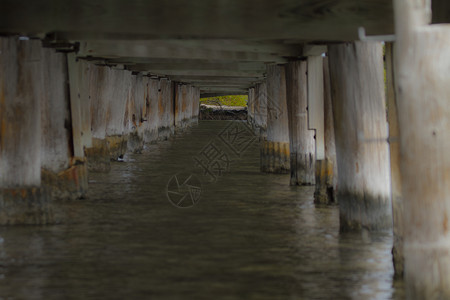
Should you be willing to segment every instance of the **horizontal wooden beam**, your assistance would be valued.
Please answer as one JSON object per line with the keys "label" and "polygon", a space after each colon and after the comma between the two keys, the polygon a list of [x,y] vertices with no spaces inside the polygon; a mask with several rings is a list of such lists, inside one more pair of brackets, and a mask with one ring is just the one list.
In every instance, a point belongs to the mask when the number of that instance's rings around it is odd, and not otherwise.
{"label": "horizontal wooden beam", "polygon": [[193,39],[290,39],[309,41],[342,41],[356,39],[358,26],[364,27],[369,35],[393,34],[393,15],[392,0],[325,0],[309,1],[287,0],[283,1],[263,0],[242,1],[238,0],[223,1],[213,0],[198,0],[188,2],[184,0],[163,1],[157,0],[138,1],[120,0],[98,0],[93,4],[91,0],[65,1],[63,5],[58,0],[2,0],[0,24],[0,32],[42,35],[51,32],[56,32],[66,39],[78,40],[99,39],[150,39],[154,38]]}
{"label": "horizontal wooden beam", "polygon": [[198,87],[226,87],[245,88],[249,88],[254,85],[249,83],[245,84],[246,83],[227,83],[229,82],[213,83],[208,82],[206,83],[196,83],[195,86]]}
{"label": "horizontal wooden beam", "polygon": [[212,63],[208,62],[201,62],[185,61],[187,62],[165,63],[166,62],[159,63],[155,63],[137,64],[127,65],[127,68],[133,70],[143,70],[151,72],[156,70],[160,73],[170,72],[175,71],[184,71],[188,70],[197,71],[203,71],[207,70],[212,71],[240,71],[253,73],[256,72],[259,74],[266,72],[266,64],[259,62],[216,62]]}
{"label": "horizontal wooden beam", "polygon": [[246,94],[248,93],[248,89],[242,88],[224,87],[202,87],[201,89],[200,87],[200,92],[203,93],[210,92],[208,93],[221,92],[240,92],[244,94]]}
{"label": "horizontal wooden beam", "polygon": [[238,95],[247,96],[248,94],[249,93],[236,92],[232,93],[228,92],[220,92],[216,93],[201,93],[200,96],[201,98],[216,97],[225,96],[234,95]]}
{"label": "horizontal wooden beam", "polygon": [[[262,53],[269,54],[273,56],[284,56],[288,57],[301,55],[303,42],[297,41],[267,40],[228,39],[152,39],[148,40],[136,40],[132,41],[128,40],[114,40],[118,43],[125,43],[139,47],[164,48],[170,49],[174,48],[187,49],[200,49],[214,51],[251,52],[249,53]],[[102,40],[102,43],[112,43],[108,40]],[[94,42],[98,42],[99,40],[94,41],[86,41],[89,43]]]}
{"label": "horizontal wooden beam", "polygon": [[[214,76],[218,76],[241,77],[258,77],[258,76],[262,77],[263,73],[260,72],[250,71],[219,70],[173,70],[175,71],[169,70],[153,70],[149,73],[161,76],[201,76],[205,77]],[[132,68],[133,71],[148,71],[146,68]]]}
{"label": "horizontal wooden beam", "polygon": [[169,77],[174,81],[187,82],[234,82],[244,83],[260,82],[262,81],[266,78],[262,76],[252,77],[244,77],[226,76],[222,75],[218,76],[181,76],[173,75]]}
{"label": "horizontal wooden beam", "polygon": [[[248,61],[257,61],[271,63],[284,63],[288,60],[275,53],[269,53],[254,51],[243,51],[231,50],[211,49],[200,47],[186,47],[175,45],[169,43],[165,44],[163,40],[158,43],[146,41],[128,41],[124,40],[118,41],[101,40],[101,41],[82,42],[77,56],[84,57],[97,57],[107,59],[115,59],[124,57],[130,58],[130,62],[134,62],[133,58],[142,59],[152,58],[155,59],[194,59],[243,62]],[[301,54],[301,48],[298,53]]]}

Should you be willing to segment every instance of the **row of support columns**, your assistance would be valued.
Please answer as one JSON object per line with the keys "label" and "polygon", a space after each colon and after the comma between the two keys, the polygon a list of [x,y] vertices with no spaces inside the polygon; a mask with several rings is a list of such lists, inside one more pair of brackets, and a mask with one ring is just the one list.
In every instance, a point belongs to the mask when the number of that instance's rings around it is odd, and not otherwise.
{"label": "row of support columns", "polygon": [[[267,136],[262,143],[261,152],[261,168],[263,172],[282,173],[291,171],[290,185],[316,185],[315,202],[323,204],[339,201],[341,230],[383,230],[392,228],[392,211],[390,199],[390,178],[386,108],[382,44],[378,42],[356,42],[328,46],[328,58],[321,55],[308,56],[301,60],[290,62],[285,65],[271,65],[267,67]],[[261,105],[257,99],[255,88],[250,95],[249,102],[253,112]]]}
{"label": "row of support columns", "polygon": [[[444,299],[450,297],[450,236],[448,225],[450,210],[450,142],[446,134],[449,130],[450,28],[446,25],[429,25],[431,8],[430,1],[394,0],[396,28],[396,43],[386,47],[387,105],[383,76],[381,44],[361,42],[331,45],[328,49],[328,58],[310,57],[283,65],[268,65],[267,81],[254,87],[250,101],[254,101],[250,117],[263,134],[261,151],[261,167],[263,171],[280,173],[291,172],[291,185],[316,185],[315,200],[319,203],[330,203],[335,196],[339,203],[341,230],[386,230],[394,224],[394,257],[397,274],[404,272],[409,298],[426,299],[431,298]],[[50,203],[55,199],[82,197],[87,187],[87,170],[108,171],[110,159],[116,159],[128,151],[141,151],[145,143],[167,138],[176,128],[190,123],[197,115],[198,91],[188,86],[180,86],[166,79],[153,79],[120,70],[79,61],[73,56],[42,48],[39,40],[19,41],[15,38],[0,38],[0,190],[0,224],[42,224],[55,221]],[[386,124],[386,106],[388,110],[389,130]]]}
{"label": "row of support columns", "polygon": [[[290,164],[282,169],[291,169],[291,185],[316,185],[316,203],[330,203],[335,196],[339,206],[341,231],[356,230],[376,231],[394,228],[393,260],[396,276],[405,278],[408,299],[446,299],[450,297],[450,234],[448,220],[450,213],[450,141],[447,137],[450,130],[450,56],[450,27],[446,24],[430,24],[431,3],[426,1],[395,0],[396,43],[385,43],[385,71],[383,67],[383,50],[380,42],[358,42],[329,45],[327,58],[309,57],[280,66],[269,66],[267,70],[267,142],[286,142],[286,120],[288,124]],[[262,169],[267,172],[278,172],[279,160],[263,160]],[[285,100],[280,85],[284,79],[286,88]],[[262,147],[262,158],[268,154],[265,142]],[[316,99],[316,91],[321,89],[323,94]],[[318,71],[323,63],[322,76]],[[258,97],[251,95],[250,102]],[[285,68],[285,77],[280,75]],[[317,118],[318,113],[323,119]]]}
{"label": "row of support columns", "polygon": [[52,204],[58,201],[83,197],[87,190],[88,172],[107,172],[110,168],[110,161],[119,159],[128,152],[141,152],[146,144],[167,138],[177,130],[183,129],[198,121],[200,90],[189,85],[181,85],[166,79],[154,79],[127,71],[93,64],[76,58],[74,54],[58,53],[52,49],[43,48],[40,40],[20,40],[16,37],[0,37],[0,152],[0,224],[44,224],[57,222]]}

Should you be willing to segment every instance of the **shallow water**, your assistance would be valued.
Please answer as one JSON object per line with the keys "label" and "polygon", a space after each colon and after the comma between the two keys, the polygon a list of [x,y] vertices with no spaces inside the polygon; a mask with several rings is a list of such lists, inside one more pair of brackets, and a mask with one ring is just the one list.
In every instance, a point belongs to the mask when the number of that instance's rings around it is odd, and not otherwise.
{"label": "shallow water", "polygon": [[[268,175],[259,172],[259,152],[257,140],[242,148],[239,156],[216,135],[233,124],[228,121],[204,121],[184,134],[148,147],[143,154],[126,155],[124,163],[114,163],[110,174],[91,174],[88,198],[71,203],[62,204],[54,210],[62,216],[61,224],[49,226],[17,226],[0,228],[0,298],[5,299],[279,299],[404,299],[401,281],[394,284],[391,252],[392,238],[391,233],[369,234],[339,234],[338,206],[317,207],[313,205],[313,187],[289,187],[289,175]],[[194,174],[193,189],[181,189],[181,194],[195,191],[193,207],[178,208],[168,201],[167,189],[174,190],[169,180],[180,171],[179,176]],[[225,168],[214,183],[193,160],[202,156],[210,142],[227,155],[220,165]],[[193,205],[189,194],[182,206]],[[223,165],[231,159],[227,169]],[[171,198],[177,195],[168,193]]]}

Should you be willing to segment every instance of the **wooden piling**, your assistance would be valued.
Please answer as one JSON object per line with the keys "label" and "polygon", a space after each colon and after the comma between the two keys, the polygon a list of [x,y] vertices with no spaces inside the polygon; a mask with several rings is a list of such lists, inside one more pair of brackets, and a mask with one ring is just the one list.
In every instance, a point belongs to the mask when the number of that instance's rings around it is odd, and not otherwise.
{"label": "wooden piling", "polygon": [[325,57],[323,64],[323,75],[324,97],[324,130],[325,152],[325,159],[316,161],[316,176],[314,200],[315,204],[329,204],[337,202],[336,192],[337,186],[337,172],[336,153],[333,114],[331,95],[330,77],[329,70],[328,57]]}
{"label": "wooden piling", "polygon": [[289,132],[287,110],[285,73],[284,66],[274,65],[268,65],[267,70],[267,139],[262,142],[261,149],[261,169],[263,172],[276,173],[288,173],[290,168],[289,143]]}
{"label": "wooden piling", "polygon": [[308,129],[308,113],[307,108],[308,104],[307,97],[307,61],[296,61],[286,64],[286,85],[287,105],[289,125],[290,164],[290,171],[291,175],[290,182],[291,185],[313,185],[315,181],[315,148],[314,131]]}
{"label": "wooden piling", "polygon": [[364,228],[368,230],[384,230],[392,227],[389,174],[389,155],[387,141],[388,134],[386,117],[385,90],[383,76],[383,66],[382,47],[381,43],[356,42],[329,46],[329,57],[333,112],[336,143],[336,154],[339,174],[338,183],[338,198],[340,209],[340,222],[341,230],[359,230]]}
{"label": "wooden piling", "polygon": [[389,133],[390,164],[391,176],[391,194],[392,204],[394,241],[392,250],[395,275],[398,279],[403,277],[404,262],[403,253],[403,205],[401,181],[400,164],[399,126],[398,121],[398,116],[397,101],[395,93],[394,72],[394,61],[393,57],[394,53],[394,47],[393,43],[386,43],[385,48],[386,82],[386,89],[388,113]]}
{"label": "wooden piling", "polygon": [[449,229],[450,203],[450,141],[449,137],[450,127],[450,28],[447,23],[430,25],[431,1],[394,0],[396,39],[394,59],[395,63],[395,77],[400,149],[400,166],[403,204],[404,256],[404,276],[408,299],[450,299],[450,233]]}
{"label": "wooden piling", "polygon": [[15,37],[1,38],[0,39],[0,173],[0,224],[45,224],[53,221],[53,214],[50,205],[50,193],[45,189],[41,187],[41,143],[42,139],[41,122],[41,104],[44,93],[44,73],[41,43],[35,40],[20,41]]}

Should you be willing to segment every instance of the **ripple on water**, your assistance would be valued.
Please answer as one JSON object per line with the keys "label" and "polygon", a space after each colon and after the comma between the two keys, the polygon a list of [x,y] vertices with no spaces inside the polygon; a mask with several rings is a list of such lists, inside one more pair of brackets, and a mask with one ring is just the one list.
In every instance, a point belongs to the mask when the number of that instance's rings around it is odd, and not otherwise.
{"label": "ripple on water", "polygon": [[124,163],[113,163],[110,174],[90,174],[90,191],[87,199],[63,204],[57,210],[61,215],[61,224],[53,226],[20,226],[0,228],[0,297],[40,299],[123,299],[317,299],[401,299],[403,294],[402,283],[392,283],[393,270],[391,260],[392,235],[385,233],[365,235],[348,233],[340,234],[338,230],[339,215],[337,206],[317,207],[313,205],[314,188],[310,187],[289,187],[289,175],[272,175],[259,173],[259,151],[257,142],[244,153],[216,183],[202,182],[201,200],[190,209],[177,209],[167,201],[165,188],[169,179],[178,172],[186,171],[202,175],[195,167],[194,158],[228,123],[224,121],[205,121],[185,134],[147,147],[142,155],[126,155]]}

